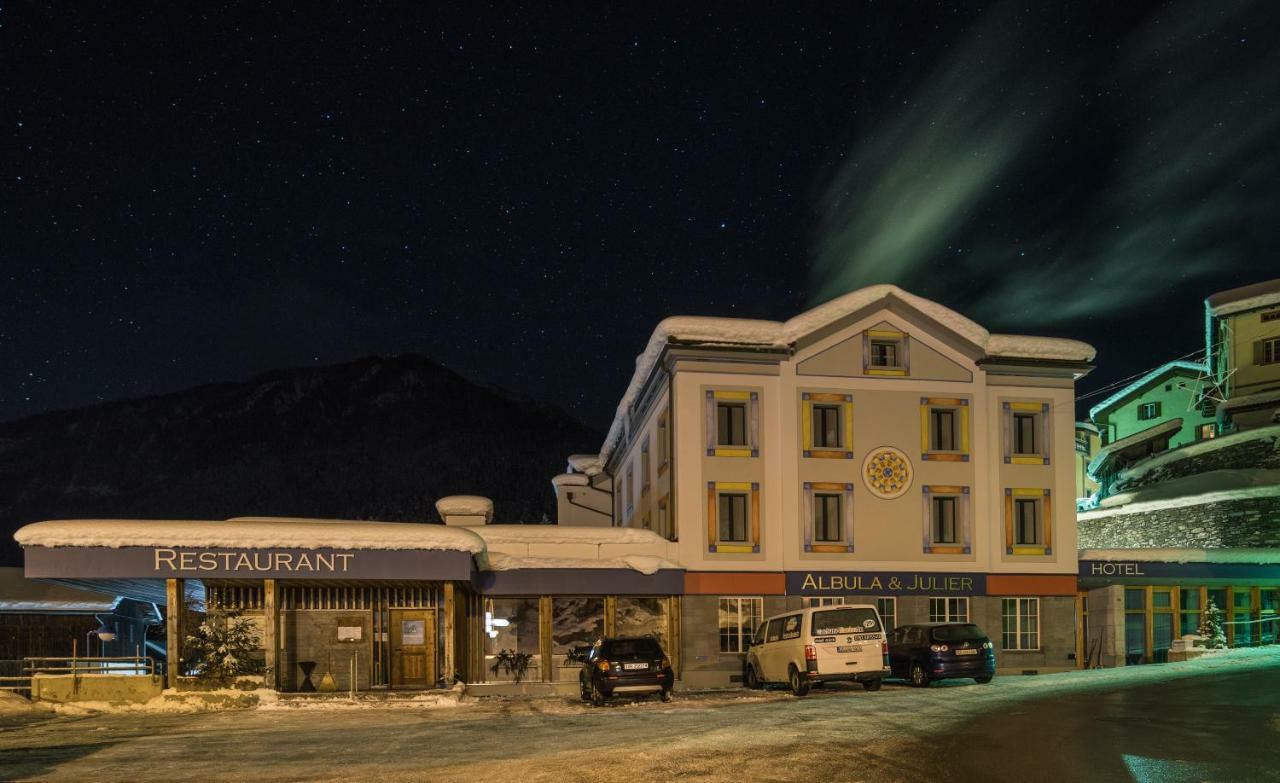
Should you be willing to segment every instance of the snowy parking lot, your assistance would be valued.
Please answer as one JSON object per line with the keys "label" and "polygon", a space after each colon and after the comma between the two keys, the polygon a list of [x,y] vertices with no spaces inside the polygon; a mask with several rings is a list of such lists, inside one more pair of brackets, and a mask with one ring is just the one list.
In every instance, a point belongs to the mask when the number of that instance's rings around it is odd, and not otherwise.
{"label": "snowy parking lot", "polygon": [[[1254,691],[1261,677],[1280,685],[1280,648],[1236,651],[1187,663],[1023,677],[1002,677],[983,687],[968,681],[945,682],[923,690],[891,685],[876,694],[839,686],[822,689],[801,700],[784,691],[684,694],[672,702],[620,702],[598,710],[565,698],[467,700],[457,706],[428,709],[363,707],[298,708],[282,707],[188,714],[130,713],[51,714],[47,712],[0,715],[0,780],[324,780],[451,781],[519,778],[523,782],[593,780],[842,780],[967,779],[932,766],[927,752],[948,736],[1009,717],[1031,725],[1047,705],[1077,701],[1088,716],[1092,699],[1107,699],[1114,719],[1115,699],[1182,716],[1188,728],[1196,727],[1195,713],[1175,700],[1205,698],[1179,689],[1200,682],[1213,694],[1219,682]],[[1217,720],[1247,719],[1272,747],[1280,745],[1280,712],[1268,697],[1255,714],[1224,704]],[[1017,779],[1001,775],[997,764],[989,779]],[[1176,779],[1166,770],[1153,779]],[[1249,779],[1246,772],[1221,779]],[[1149,758],[1137,751],[1120,755]]]}

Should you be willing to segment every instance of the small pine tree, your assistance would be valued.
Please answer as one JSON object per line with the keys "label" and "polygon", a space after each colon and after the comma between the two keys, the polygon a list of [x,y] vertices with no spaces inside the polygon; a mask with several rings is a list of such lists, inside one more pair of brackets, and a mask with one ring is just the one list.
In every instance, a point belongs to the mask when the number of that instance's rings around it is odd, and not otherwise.
{"label": "small pine tree", "polygon": [[1227,647],[1225,631],[1222,612],[1211,599],[1207,603],[1198,631],[1199,635],[1204,637],[1206,646],[1211,649],[1221,649]]}
{"label": "small pine tree", "polygon": [[201,678],[223,683],[229,682],[239,675],[256,674],[261,670],[261,662],[255,657],[260,645],[254,623],[234,610],[211,608],[203,621],[187,639],[192,662]]}

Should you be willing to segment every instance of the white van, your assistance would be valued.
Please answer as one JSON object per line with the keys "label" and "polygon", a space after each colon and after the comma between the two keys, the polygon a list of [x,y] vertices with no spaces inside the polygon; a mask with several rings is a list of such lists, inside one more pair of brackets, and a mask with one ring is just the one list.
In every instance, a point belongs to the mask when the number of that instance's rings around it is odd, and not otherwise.
{"label": "white van", "polygon": [[743,681],[747,688],[759,688],[768,683],[787,683],[798,697],[806,695],[814,682],[859,681],[867,691],[879,690],[883,677],[890,676],[886,635],[876,607],[872,605],[841,605],[798,609],[768,618],[758,628],[749,648],[744,666]]}

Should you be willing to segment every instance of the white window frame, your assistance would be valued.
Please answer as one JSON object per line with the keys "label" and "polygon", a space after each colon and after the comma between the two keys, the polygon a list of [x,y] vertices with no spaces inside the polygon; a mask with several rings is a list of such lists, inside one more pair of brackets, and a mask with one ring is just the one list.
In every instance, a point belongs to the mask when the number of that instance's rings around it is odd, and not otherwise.
{"label": "white window frame", "polygon": [[[886,633],[891,632],[896,626],[897,614],[897,601],[896,597],[877,597],[874,599],[877,610],[881,617],[882,624]],[[886,615],[882,608],[883,604],[891,607],[892,611]],[[887,622],[885,617],[892,618],[892,622]]]}
{"label": "white window frame", "polygon": [[[1041,635],[1040,606],[1038,597],[1008,597],[1001,600],[1001,649],[1011,651],[1040,651]],[[1023,633],[1034,634],[1034,646],[1022,646]],[[1024,631],[1023,625],[1026,620],[1034,617],[1035,627],[1034,631]],[[1010,635],[1007,622],[1011,617],[1013,621],[1013,629],[1012,634],[1014,642],[1012,646],[1007,643]],[[1026,605],[1033,606],[1033,611],[1029,612],[1023,611]],[[1011,604],[1013,608],[1012,616],[1008,610]]]}
{"label": "white window frame", "polygon": [[[930,596],[928,606],[929,622],[964,623],[969,622],[970,608],[968,597],[943,596]],[[952,611],[955,606],[963,607],[963,615]],[[935,611],[936,602],[941,602],[942,612]],[[950,602],[960,602],[955,605]]]}
{"label": "white window frame", "polygon": [[[747,651],[747,641],[751,639],[764,618],[762,596],[722,596],[718,598],[717,626],[718,645],[720,654],[741,654]],[[731,606],[731,611],[737,619],[737,635],[728,637],[721,632],[720,612]],[[726,638],[734,639],[738,650],[724,650]],[[744,604],[753,608],[747,616],[748,624],[744,628],[743,621],[744,617],[743,610]]]}

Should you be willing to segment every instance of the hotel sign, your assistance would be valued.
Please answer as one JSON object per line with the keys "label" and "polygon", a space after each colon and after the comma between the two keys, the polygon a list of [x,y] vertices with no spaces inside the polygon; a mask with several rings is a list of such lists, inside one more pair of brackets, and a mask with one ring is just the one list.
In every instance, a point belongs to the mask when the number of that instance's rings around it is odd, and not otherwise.
{"label": "hotel sign", "polygon": [[901,596],[905,595],[964,596],[983,595],[986,591],[986,575],[981,573],[898,572],[795,571],[786,573],[787,593],[793,595],[815,596],[836,595]]}
{"label": "hotel sign", "polygon": [[24,548],[25,575],[30,578],[102,579],[175,578],[202,579],[322,579],[399,580],[470,580],[474,571],[470,552],[447,550],[410,550],[302,548],[138,547],[50,547],[30,546]]}
{"label": "hotel sign", "polygon": [[1078,576],[1082,582],[1092,583],[1127,582],[1131,584],[1142,584],[1154,580],[1245,580],[1268,584],[1280,582],[1280,564],[1177,562],[1101,560],[1080,560]]}

